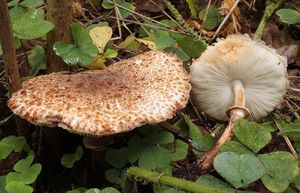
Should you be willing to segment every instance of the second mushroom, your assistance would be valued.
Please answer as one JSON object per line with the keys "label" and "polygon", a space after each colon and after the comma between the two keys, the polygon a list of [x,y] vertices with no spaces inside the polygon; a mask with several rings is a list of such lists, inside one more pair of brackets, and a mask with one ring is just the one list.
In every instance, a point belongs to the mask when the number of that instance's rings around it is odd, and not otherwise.
{"label": "second mushroom", "polygon": [[267,115],[279,104],[285,94],[288,85],[287,72],[287,62],[285,58],[277,54],[275,50],[268,47],[261,41],[254,41],[247,35],[232,35],[223,40],[219,40],[214,46],[209,46],[205,52],[199,58],[194,61],[190,68],[192,89],[192,97],[198,110],[205,112],[211,117],[220,120],[229,120],[228,125],[224,132],[215,145],[207,152],[204,155],[199,162],[200,168],[204,171],[208,170],[212,165],[214,158],[222,145],[231,139],[234,122],[239,119],[248,117],[252,120],[258,120]]}

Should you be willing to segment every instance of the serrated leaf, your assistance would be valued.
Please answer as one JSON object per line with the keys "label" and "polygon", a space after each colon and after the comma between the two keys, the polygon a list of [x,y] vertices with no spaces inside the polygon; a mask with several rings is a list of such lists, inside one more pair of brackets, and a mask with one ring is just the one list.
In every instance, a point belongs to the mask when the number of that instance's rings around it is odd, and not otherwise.
{"label": "serrated leaf", "polygon": [[30,74],[28,75],[33,76],[34,76],[41,70],[47,69],[46,68],[46,59],[45,52],[43,48],[44,47],[39,46],[35,46],[32,50],[29,56],[28,57],[28,61],[31,68]]}
{"label": "serrated leaf", "polygon": [[31,39],[38,38],[44,36],[50,31],[54,28],[54,25],[48,21],[44,20],[45,15],[43,11],[34,9],[28,11],[12,20],[12,26],[14,33],[18,38],[23,39]]}
{"label": "serrated leaf", "polygon": [[244,144],[249,148],[256,153],[264,147],[269,143],[272,137],[270,132],[264,129],[264,127],[263,127],[258,124],[257,123],[248,121],[244,119],[241,119],[235,122],[233,131],[235,136]]}
{"label": "serrated leaf", "polygon": [[300,23],[300,12],[296,11],[298,10],[290,9],[281,9],[276,12],[276,13],[280,18],[281,21],[288,24],[295,24]]}
{"label": "serrated leaf", "polygon": [[229,141],[227,142],[221,146],[220,151],[219,149],[219,153],[226,152],[232,152],[236,153],[240,155],[245,154],[249,154],[254,155],[254,153],[252,152],[246,147],[242,144],[238,142],[234,141]]}
{"label": "serrated leaf", "polygon": [[139,158],[138,164],[140,167],[148,169],[153,170],[166,167],[170,164],[171,160],[171,155],[169,151],[163,148],[155,146],[150,146],[146,148],[141,155],[140,160]]}
{"label": "serrated leaf", "polygon": [[258,157],[264,165],[266,169],[267,173],[262,177],[262,181],[263,183],[270,191],[275,192],[283,192],[289,185],[292,181],[293,179],[299,172],[297,161],[293,156],[293,155],[288,152],[274,152],[266,154],[260,155]]}
{"label": "serrated leaf", "polygon": [[73,167],[75,162],[79,161],[82,157],[83,153],[83,149],[82,146],[78,146],[75,152],[76,153],[71,154],[67,154],[63,155],[61,159],[61,163],[64,167],[68,168],[72,168]]}
{"label": "serrated leaf", "polygon": [[108,148],[107,151],[105,158],[106,161],[112,166],[119,169],[123,168],[128,162],[128,148],[124,148],[118,149]]}
{"label": "serrated leaf", "polygon": [[266,172],[264,166],[260,161],[259,159],[252,155],[247,154],[241,155],[231,152],[226,152],[218,154],[215,158],[213,165],[217,172],[229,182],[236,188],[239,188],[249,184],[257,180],[263,176]]}
{"label": "serrated leaf", "polygon": [[20,3],[18,4],[24,7],[30,8],[34,8],[43,4],[45,2],[42,0],[25,0]]}
{"label": "serrated leaf", "polygon": [[96,27],[92,28],[89,32],[89,36],[90,36],[94,45],[98,48],[100,54],[104,52],[104,49],[108,41],[111,39],[112,35],[112,28],[111,28],[108,26],[103,26],[101,27]]}
{"label": "serrated leaf", "polygon": [[8,183],[5,188],[6,189],[8,193],[31,193],[33,192],[33,188],[29,186],[24,184],[24,183],[18,181],[15,181]]}
{"label": "serrated leaf", "polygon": [[[199,12],[199,18],[202,20],[206,19],[203,24],[203,27],[208,30],[211,30],[218,26],[218,25],[221,21],[221,19],[218,8],[214,6],[210,6],[208,12],[207,11],[207,8],[209,7],[207,7]],[[207,13],[208,14],[206,15],[206,11]],[[205,19],[205,15],[206,17]]]}

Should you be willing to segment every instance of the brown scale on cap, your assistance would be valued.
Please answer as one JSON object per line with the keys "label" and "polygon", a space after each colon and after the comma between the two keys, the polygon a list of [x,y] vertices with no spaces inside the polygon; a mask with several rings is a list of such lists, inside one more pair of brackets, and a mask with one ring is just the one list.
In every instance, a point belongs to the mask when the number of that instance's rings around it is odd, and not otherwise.
{"label": "brown scale on cap", "polygon": [[140,126],[148,123],[152,124],[161,122],[166,120],[172,118],[176,110],[184,108],[188,101],[190,89],[189,76],[183,67],[181,62],[175,55],[159,52],[150,51],[143,54],[116,63],[103,70],[98,70],[86,71],[70,74],[67,72],[62,72],[39,76],[24,82],[22,89],[12,95],[8,103],[8,105],[14,113],[34,124],[40,125],[59,126],[72,132],[88,134],[101,136],[128,131]]}

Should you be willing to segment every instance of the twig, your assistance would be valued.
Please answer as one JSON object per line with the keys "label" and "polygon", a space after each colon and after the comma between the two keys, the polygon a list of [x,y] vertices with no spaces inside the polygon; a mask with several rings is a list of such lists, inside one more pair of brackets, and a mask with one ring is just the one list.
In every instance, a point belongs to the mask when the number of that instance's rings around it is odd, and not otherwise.
{"label": "twig", "polygon": [[[297,151],[296,151],[288,137],[286,135],[282,135],[288,146],[290,150],[295,158],[299,158],[298,157]],[[272,119],[276,125],[277,127],[280,131],[281,133],[283,130],[283,129],[279,122],[275,119],[277,118],[272,117]]]}
{"label": "twig", "polygon": [[272,0],[274,1],[270,1],[270,2],[266,7],[262,18],[254,35],[253,39],[256,40],[261,38],[267,21],[272,15],[279,6],[283,1],[284,0]]}
{"label": "twig", "polygon": [[169,131],[173,133],[178,134],[178,133],[180,129],[181,128],[179,128],[175,126],[174,126],[168,122],[166,121],[159,123],[160,126]]}
{"label": "twig", "polygon": [[115,0],[113,0],[114,9],[116,17],[117,24],[119,36],[118,38],[122,39],[122,31],[120,21],[121,14],[120,13],[119,8],[118,8]]}
{"label": "twig", "polygon": [[212,187],[200,184],[182,179],[164,175],[164,174],[156,172],[154,172],[144,169],[136,167],[132,167],[127,170],[127,177],[131,178],[132,177],[136,177],[144,179],[151,182],[163,184],[169,186],[178,188],[189,192],[198,193],[206,193],[210,192],[219,193],[231,193],[225,190]]}
{"label": "twig", "polygon": [[[298,115],[297,110],[294,110],[292,106],[289,102],[287,98],[285,101],[285,102],[289,107],[292,111],[296,118],[299,120],[300,118],[299,113]],[[298,110],[299,110],[299,109],[298,108]]]}
{"label": "twig", "polygon": [[237,6],[240,1],[241,0],[236,0],[235,2],[228,13],[225,17],[222,22],[219,26],[211,40],[211,41],[215,39],[219,33],[222,28],[225,24],[231,15],[234,10]]}
{"label": "twig", "polygon": [[2,120],[0,120],[0,125],[3,125],[4,124],[15,115],[13,114],[10,115]]}

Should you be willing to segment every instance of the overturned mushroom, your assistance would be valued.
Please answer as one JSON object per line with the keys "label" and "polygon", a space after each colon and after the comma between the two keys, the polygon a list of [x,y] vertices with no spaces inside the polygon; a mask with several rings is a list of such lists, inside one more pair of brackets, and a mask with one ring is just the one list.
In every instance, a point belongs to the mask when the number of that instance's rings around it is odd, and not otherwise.
{"label": "overturned mushroom", "polygon": [[13,112],[31,123],[39,125],[58,126],[73,132],[101,136],[128,131],[147,123],[156,123],[164,121],[173,117],[175,111],[184,107],[188,101],[190,88],[189,75],[182,66],[182,62],[174,55],[160,52],[156,52],[150,51],[132,58],[118,62],[103,70],[86,71],[75,73],[62,72],[39,76],[24,82],[22,89],[12,95],[7,104]]}
{"label": "overturned mushroom", "polygon": [[260,41],[253,41],[246,35],[232,35],[223,40],[219,40],[214,46],[209,46],[205,52],[197,59],[193,63],[190,69],[191,73],[192,97],[197,108],[212,117],[219,120],[229,120],[228,126],[213,148],[204,155],[200,161],[200,169],[205,170],[210,168],[214,158],[222,144],[231,139],[233,124],[237,119],[250,117],[248,119],[258,120],[270,113],[281,100],[285,94],[288,85],[287,72],[287,65],[286,58],[279,55],[273,50]]}

